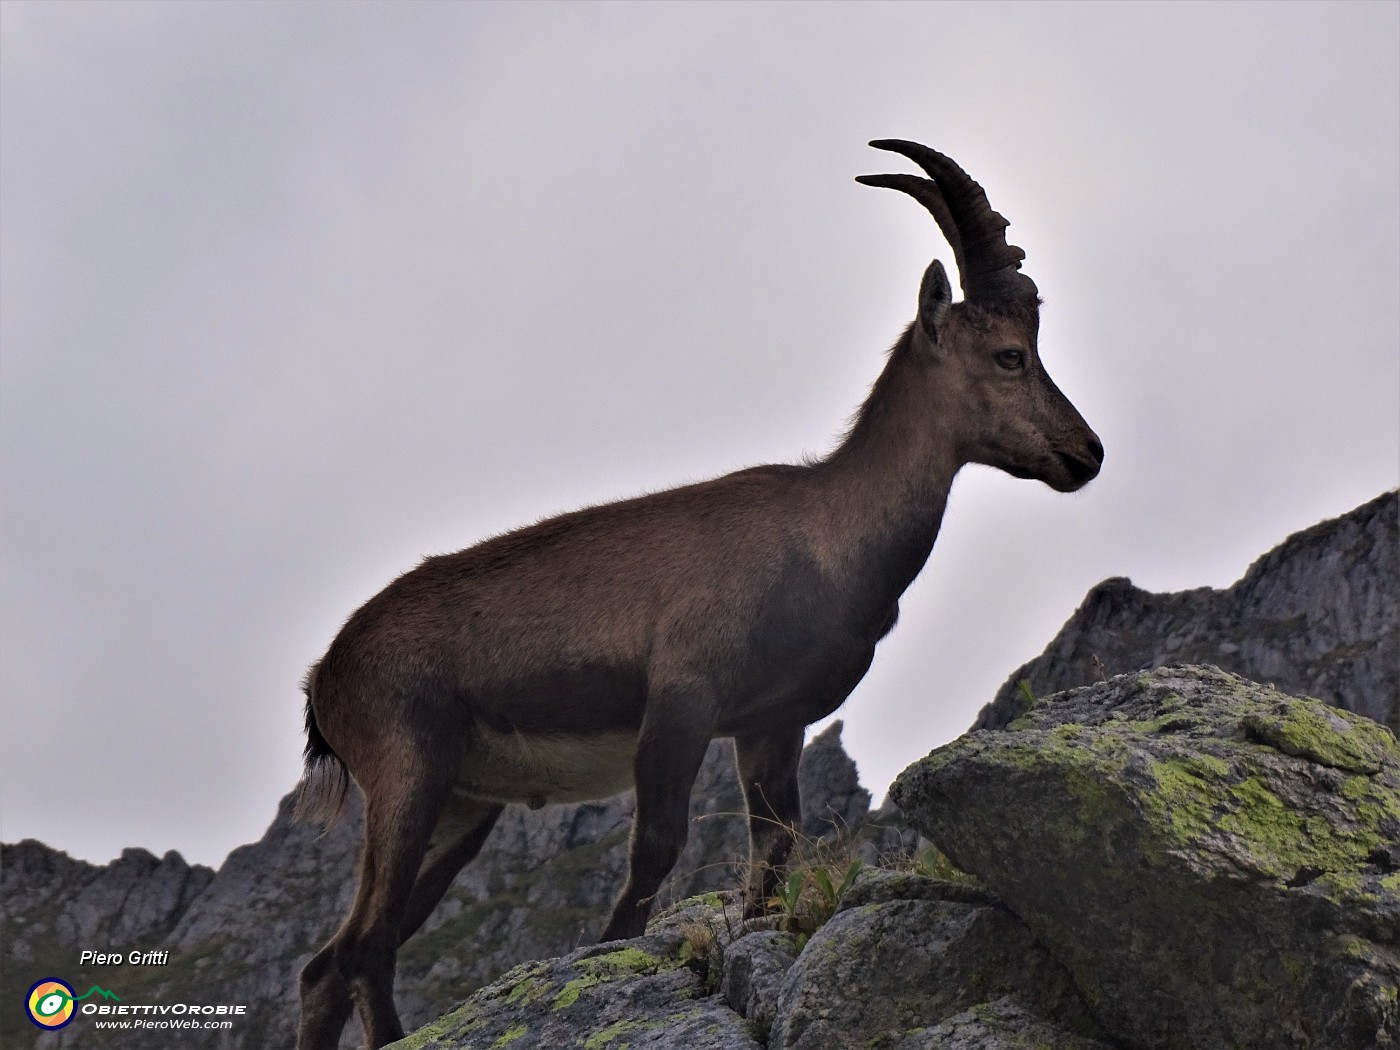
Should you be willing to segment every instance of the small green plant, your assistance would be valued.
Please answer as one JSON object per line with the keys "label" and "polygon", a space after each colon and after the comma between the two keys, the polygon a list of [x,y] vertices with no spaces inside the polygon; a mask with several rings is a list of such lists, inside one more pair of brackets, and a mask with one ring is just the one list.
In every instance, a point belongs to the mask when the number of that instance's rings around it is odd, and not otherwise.
{"label": "small green plant", "polygon": [[811,838],[785,827],[784,832],[792,836],[794,859],[786,866],[788,873],[775,887],[764,903],[768,917],[752,916],[731,926],[731,904],[737,905],[741,895],[722,891],[713,903],[723,922],[725,936],[720,936],[721,930],[708,920],[715,935],[713,947],[706,946],[698,933],[693,937],[687,932],[690,957],[698,959],[707,948],[713,973],[718,974],[723,966],[713,966],[717,958],[722,961],[724,945],[758,925],[772,929],[775,916],[777,928],[794,934],[799,953],[812,934],[834,915],[841,899],[853,884],[865,863],[854,853],[861,840],[847,831],[841,831],[832,839]]}
{"label": "small green plant", "polygon": [[[863,866],[860,858],[852,858],[844,869],[830,861],[793,870],[768,901],[768,906],[779,911],[782,928],[795,935],[797,951],[802,951],[811,936],[834,915],[840,900],[853,883]],[[834,880],[833,873],[840,877]]]}
{"label": "small green plant", "polygon": [[840,899],[850,887],[864,865],[859,858],[853,858],[843,874],[839,883],[834,884],[828,870],[823,867],[814,870],[813,877],[820,895],[821,904],[826,913],[827,920],[834,913]]}
{"label": "small green plant", "polygon": [[1018,687],[1025,700],[1027,707],[1032,707],[1036,704],[1037,700],[1030,683],[1028,679],[1020,679],[1018,682]]}
{"label": "small green plant", "polygon": [[787,926],[796,926],[801,901],[808,884],[809,873],[806,869],[793,870],[776,890],[774,896],[769,899],[768,906],[779,910]]}

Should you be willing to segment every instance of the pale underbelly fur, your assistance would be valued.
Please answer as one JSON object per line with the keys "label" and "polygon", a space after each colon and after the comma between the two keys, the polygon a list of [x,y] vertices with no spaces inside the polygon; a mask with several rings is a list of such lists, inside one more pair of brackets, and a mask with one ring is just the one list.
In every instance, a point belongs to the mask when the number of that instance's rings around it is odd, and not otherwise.
{"label": "pale underbelly fur", "polygon": [[453,790],[460,796],[500,802],[521,802],[536,808],[548,803],[563,803],[605,798],[632,787],[638,736],[633,732],[609,732],[575,736],[502,733],[481,728],[463,755]]}

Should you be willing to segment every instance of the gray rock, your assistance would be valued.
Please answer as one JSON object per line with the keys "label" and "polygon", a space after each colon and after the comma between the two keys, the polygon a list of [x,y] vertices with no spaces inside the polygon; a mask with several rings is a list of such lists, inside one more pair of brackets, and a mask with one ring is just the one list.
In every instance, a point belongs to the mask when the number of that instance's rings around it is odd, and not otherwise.
{"label": "gray rock", "polygon": [[842,722],[838,720],[808,742],[802,753],[798,772],[801,803],[801,831],[806,837],[830,839],[859,827],[869,813],[871,793],[860,785],[856,764],[845,751],[841,743]]}
{"label": "gray rock", "polygon": [[1400,1045],[1400,856],[1400,749],[1389,731],[1365,718],[1277,692],[1213,668],[1181,667],[1123,677],[1042,700],[1004,731],[968,734],[904,771],[892,790],[902,809],[957,865],[981,877],[1070,971],[1102,1029],[1132,1047],[1249,1047],[1371,1050]]}
{"label": "gray rock", "polygon": [[791,934],[775,930],[759,930],[742,935],[723,947],[722,974],[720,993],[731,1008],[746,1018],[759,1034],[765,1036],[771,1029],[775,1018],[779,993],[784,979],[797,957],[795,939]]}
{"label": "gray rock", "polygon": [[[0,989],[16,1002],[36,978],[54,974],[79,983],[97,976],[75,966],[81,948],[164,949],[171,953],[167,967],[103,972],[103,983],[133,1002],[172,1002],[216,986],[220,1002],[243,1003],[249,1008],[232,1033],[143,1032],[141,1049],[204,1047],[291,1050],[298,1007],[298,972],[343,919],[353,894],[362,818],[359,796],[353,791],[342,821],[327,831],[293,823],[288,795],[261,841],[234,850],[216,874],[171,854],[159,861],[144,850],[130,850],[107,867],[85,864],[33,841],[4,847],[3,868],[6,932],[12,956],[24,966],[5,968]],[[594,940],[623,881],[634,801],[630,792],[602,802],[506,811],[477,859],[463,871],[422,930],[400,951],[395,995],[406,1027],[420,1026],[520,962],[565,954]],[[747,824],[730,741],[713,742],[692,793],[690,841],[660,896],[660,905],[708,890],[736,886],[747,851]],[[855,818],[863,795],[839,743],[839,724],[820,736],[820,761],[805,764],[804,783],[815,811]],[[73,1024],[59,1033],[63,1047],[115,1046],[89,1025]],[[21,1016],[0,1017],[0,1045],[32,1044],[36,1034]],[[360,1045],[358,1022],[351,1020],[341,1046]],[[823,786],[820,770],[832,771],[834,786]]]}
{"label": "gray rock", "polygon": [[958,1013],[937,1025],[908,1035],[888,1045],[893,1050],[1114,1050],[1112,1044],[1070,1031],[1041,1019],[1014,996],[1005,996]]}
{"label": "gray rock", "polygon": [[999,900],[971,876],[957,882],[905,870],[894,870],[867,867],[862,870],[854,883],[843,896],[837,908],[837,912],[895,901],[942,901],[998,907],[1003,906]]}
{"label": "gray rock", "polygon": [[836,916],[813,936],[799,955],[791,934],[753,927],[773,920],[743,921],[736,894],[711,894],[685,902],[658,917],[641,938],[575,950],[562,958],[522,965],[476,993],[447,1015],[396,1044],[395,1050],[494,1047],[664,1047],[709,1048],[901,1046],[998,1050],[1111,1050],[1092,1036],[1093,1027],[1065,972],[1031,941],[1023,925],[983,892],[975,904],[940,898],[941,889],[962,893],[966,888],[902,872],[864,871]]}
{"label": "gray rock", "polygon": [[570,1047],[694,1048],[698,1050],[760,1050],[749,1025],[717,995],[705,995],[705,969],[694,956],[691,931],[686,914],[657,922],[640,938],[579,949],[561,958],[521,965],[476,993],[443,1017],[392,1046],[397,1050],[419,1050],[430,1047],[458,1050],[510,1045],[521,1050],[553,1050]]}
{"label": "gray rock", "polygon": [[[5,965],[0,973],[0,988],[9,1003],[20,1003],[35,980],[58,975],[84,991],[96,983],[108,988],[141,971],[127,965],[79,965],[82,950],[121,955],[162,949],[181,917],[210,884],[215,873],[207,867],[189,864],[174,850],[159,859],[144,849],[129,849],[109,865],[99,866],[79,861],[30,839],[0,848],[0,905],[3,909]],[[48,1038],[48,1046],[71,1045],[73,1026],[61,1032],[39,1034],[18,1009],[0,1012],[0,1045],[34,1045],[37,1038]]]}
{"label": "gray rock", "polygon": [[930,847],[931,843],[909,824],[892,798],[887,797],[880,808],[870,813],[849,837],[855,855],[870,867],[885,867],[908,861]]}
{"label": "gray rock", "polygon": [[1030,999],[1037,1024],[1069,1034],[1072,1025],[1091,1026],[1066,971],[1035,943],[1024,925],[1002,907],[936,899],[924,885],[920,898],[858,905],[844,909],[814,934],[783,982],[770,1043],[771,1050],[838,1050],[854,1046],[900,1044],[969,1010],[1007,996]]}
{"label": "gray rock", "polygon": [[170,851],[160,860],[144,849],[131,848],[105,867],[78,861],[33,840],[0,847],[0,892],[8,932],[12,933],[12,957],[25,962],[61,945],[78,945],[99,951],[155,948],[168,934],[190,902],[202,893],[215,875],[208,867],[187,864],[178,852]]}
{"label": "gray rock", "polygon": [[[1079,897],[1118,915],[1097,933],[1130,930],[1129,948],[1162,942],[1161,961],[1209,985],[1220,968],[1224,994],[1249,1001],[1240,988],[1277,922],[1316,931],[1331,947],[1289,942],[1256,972],[1332,1011],[1312,1042],[1256,1044],[1337,1048],[1392,1036],[1395,945],[1394,873],[1400,866],[1390,752],[1342,716],[1309,707],[1311,732],[1299,734],[1295,709],[1273,694],[1235,721],[1230,739],[1249,754],[1273,753],[1294,779],[1261,772],[1178,711],[1140,741],[1122,743],[1126,766],[1157,761],[1163,736],[1224,762],[1237,791],[1210,818],[1215,838],[1170,851],[1164,898],[1145,897],[1133,845],[1143,839],[1118,809],[1079,812],[1069,826],[1042,827],[1053,793],[1038,801],[1018,794],[1033,778],[998,767],[987,782],[965,784],[966,836],[999,843],[1006,827],[1022,829],[1004,852],[1012,874],[977,885],[867,869],[848,893],[834,921],[858,941],[895,914],[924,915],[936,942],[957,946],[952,957],[920,964],[956,975],[974,972],[983,938],[950,934],[951,915],[978,915],[978,930],[1015,921],[996,893],[1017,901],[1003,886],[1032,880],[1043,896]],[[292,824],[286,799],[262,840],[234,851],[218,872],[133,849],[108,866],[86,865],[33,841],[4,847],[0,870],[7,952],[17,962],[0,973],[0,993],[15,1002],[38,975],[93,978],[76,970],[77,952],[86,947],[169,949],[169,967],[103,973],[128,1001],[169,1002],[207,991],[250,1008],[232,1032],[146,1032],[134,1046],[278,1050],[292,1046],[298,970],[342,919],[352,894],[361,823],[357,798],[343,822],[327,833]],[[1016,683],[1028,677],[1037,693],[1096,680],[1095,656],[1110,673],[1200,658],[1395,724],[1400,646],[1395,493],[1299,534],[1260,560],[1229,590],[1154,596],[1116,580],[1097,587],[1043,656],[1013,675],[981,722],[1005,726],[1026,710]],[[526,959],[579,956],[564,973],[588,975],[591,942],[622,880],[633,804],[630,794],[583,806],[507,811],[484,849],[400,956],[396,993],[406,1025],[423,1024]],[[807,956],[832,934],[821,930],[798,956],[803,969],[852,1001],[871,1037],[889,1046],[1090,1048],[1096,1032],[1064,1021],[1074,1004],[1028,985],[954,991],[931,1005],[900,989],[900,975],[853,958],[843,967]],[[783,950],[784,937],[716,906],[698,917],[663,916],[660,922],[709,922],[719,931],[717,957],[638,975],[653,984],[638,1002],[658,1028],[590,1028],[597,1045],[704,1045],[701,1020],[727,1040],[778,1027],[779,991],[798,969]],[[811,741],[800,768],[804,832],[827,850],[840,827],[852,832],[855,853],[871,866],[920,853],[935,815],[926,810],[912,828],[892,799],[875,814],[839,741],[840,723]],[[738,884],[748,837],[730,744],[713,744],[692,796],[691,838],[660,903]],[[1256,847],[1230,853],[1227,821],[1276,812],[1255,787],[1267,788],[1316,840],[1285,864],[1273,831]],[[1207,958],[1177,951],[1199,912],[1219,919],[1225,902],[1235,911],[1258,905],[1263,942],[1227,940]],[[1048,922],[1033,936],[1012,925],[1006,935],[1041,960],[1054,953],[1097,1004],[1107,993],[1066,934]],[[1338,868],[1319,846],[1347,838],[1328,821],[1373,819],[1368,868]],[[1009,736],[1037,731],[1043,749],[1090,726],[1103,702],[1056,700],[1077,718],[1038,730],[1026,722]],[[785,1029],[817,1041],[831,1028],[815,996],[793,989]],[[39,1038],[45,1047],[124,1046],[77,1023]],[[652,993],[669,981],[704,1010],[677,1020]],[[15,1013],[0,1013],[0,1045],[34,1045],[34,1031]],[[1341,793],[1316,813],[1304,788],[1333,790]],[[1039,852],[1038,842],[1057,839],[1070,856]],[[359,1044],[354,1022],[341,1045]]]}
{"label": "gray rock", "polygon": [[973,729],[1004,727],[1027,709],[1019,683],[1026,680],[1036,696],[1090,684],[1108,676],[1172,664],[1209,663],[1294,695],[1308,695],[1371,718],[1400,732],[1400,497],[1390,491],[1346,514],[1299,532],[1256,561],[1236,584],[1222,591],[1208,588],[1158,595],[1135,588],[1127,578],[1108,579],[1094,588],[1043,653],[1014,672],[978,718]]}

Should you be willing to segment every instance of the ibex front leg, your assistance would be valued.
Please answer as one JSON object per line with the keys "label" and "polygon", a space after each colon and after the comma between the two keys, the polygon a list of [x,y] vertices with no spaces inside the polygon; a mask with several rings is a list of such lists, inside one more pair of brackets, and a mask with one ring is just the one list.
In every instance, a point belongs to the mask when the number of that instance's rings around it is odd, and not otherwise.
{"label": "ibex front leg", "polygon": [[710,688],[690,683],[652,689],[641,731],[635,765],[636,809],[631,839],[629,876],[600,942],[635,937],[643,933],[656,893],[678,858],[688,838],[690,793],[708,746],[714,722],[715,703]]}
{"label": "ibex front leg", "polygon": [[735,737],[737,763],[749,815],[750,856],[749,873],[745,890],[745,914],[752,917],[762,914],[777,885],[778,878],[795,842],[800,822],[800,802],[797,773],[803,740],[803,726]]}

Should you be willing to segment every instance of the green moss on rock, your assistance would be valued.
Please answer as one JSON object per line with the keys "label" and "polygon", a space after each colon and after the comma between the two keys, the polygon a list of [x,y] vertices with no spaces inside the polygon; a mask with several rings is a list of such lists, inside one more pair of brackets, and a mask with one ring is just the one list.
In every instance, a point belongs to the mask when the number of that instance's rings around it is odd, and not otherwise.
{"label": "green moss on rock", "polygon": [[621,1038],[632,1033],[647,1031],[658,1031],[676,1026],[699,1015],[699,1011],[691,1009],[664,1018],[650,1021],[622,1020],[613,1023],[589,1035],[583,1044],[584,1050],[624,1050],[630,1044],[615,1042]]}
{"label": "green moss on rock", "polygon": [[1377,773],[1387,754],[1395,749],[1395,740],[1388,730],[1373,721],[1340,709],[1330,708],[1315,700],[1300,700],[1277,705],[1273,710],[1248,712],[1242,719],[1242,723],[1250,734],[1260,741],[1286,753],[1341,770],[1358,773]]}
{"label": "green moss on rock", "polygon": [[1064,957],[1093,1013],[1147,1045],[1172,1045],[1163,1032],[1182,1033],[1183,1045],[1262,1045],[1302,1048],[1293,1035],[1308,1029],[1329,1046],[1362,1047],[1396,1024],[1394,954],[1345,955],[1338,934],[1348,933],[1362,946],[1391,945],[1400,895],[1400,873],[1394,870],[1400,838],[1400,747],[1385,727],[1208,667],[1163,668],[1048,697],[1004,731],[973,733],[940,749],[902,774],[891,793],[909,819],[959,866],[979,876]]}
{"label": "green moss on rock", "polygon": [[608,953],[579,960],[575,967],[583,971],[583,975],[566,983],[554,1000],[553,1009],[560,1010],[573,1005],[583,990],[624,977],[647,973],[656,973],[667,967],[650,954],[634,947],[629,947]]}
{"label": "green moss on rock", "polygon": [[475,1005],[469,1002],[438,1019],[418,1029],[401,1040],[392,1044],[393,1050],[425,1050],[433,1046],[448,1045],[464,1036],[483,1027],[484,1023]]}
{"label": "green moss on rock", "polygon": [[507,995],[505,1002],[514,1004],[518,1003],[523,1006],[532,1004],[540,1000],[548,993],[549,983],[540,979],[537,973],[532,971],[528,973],[515,984]]}

